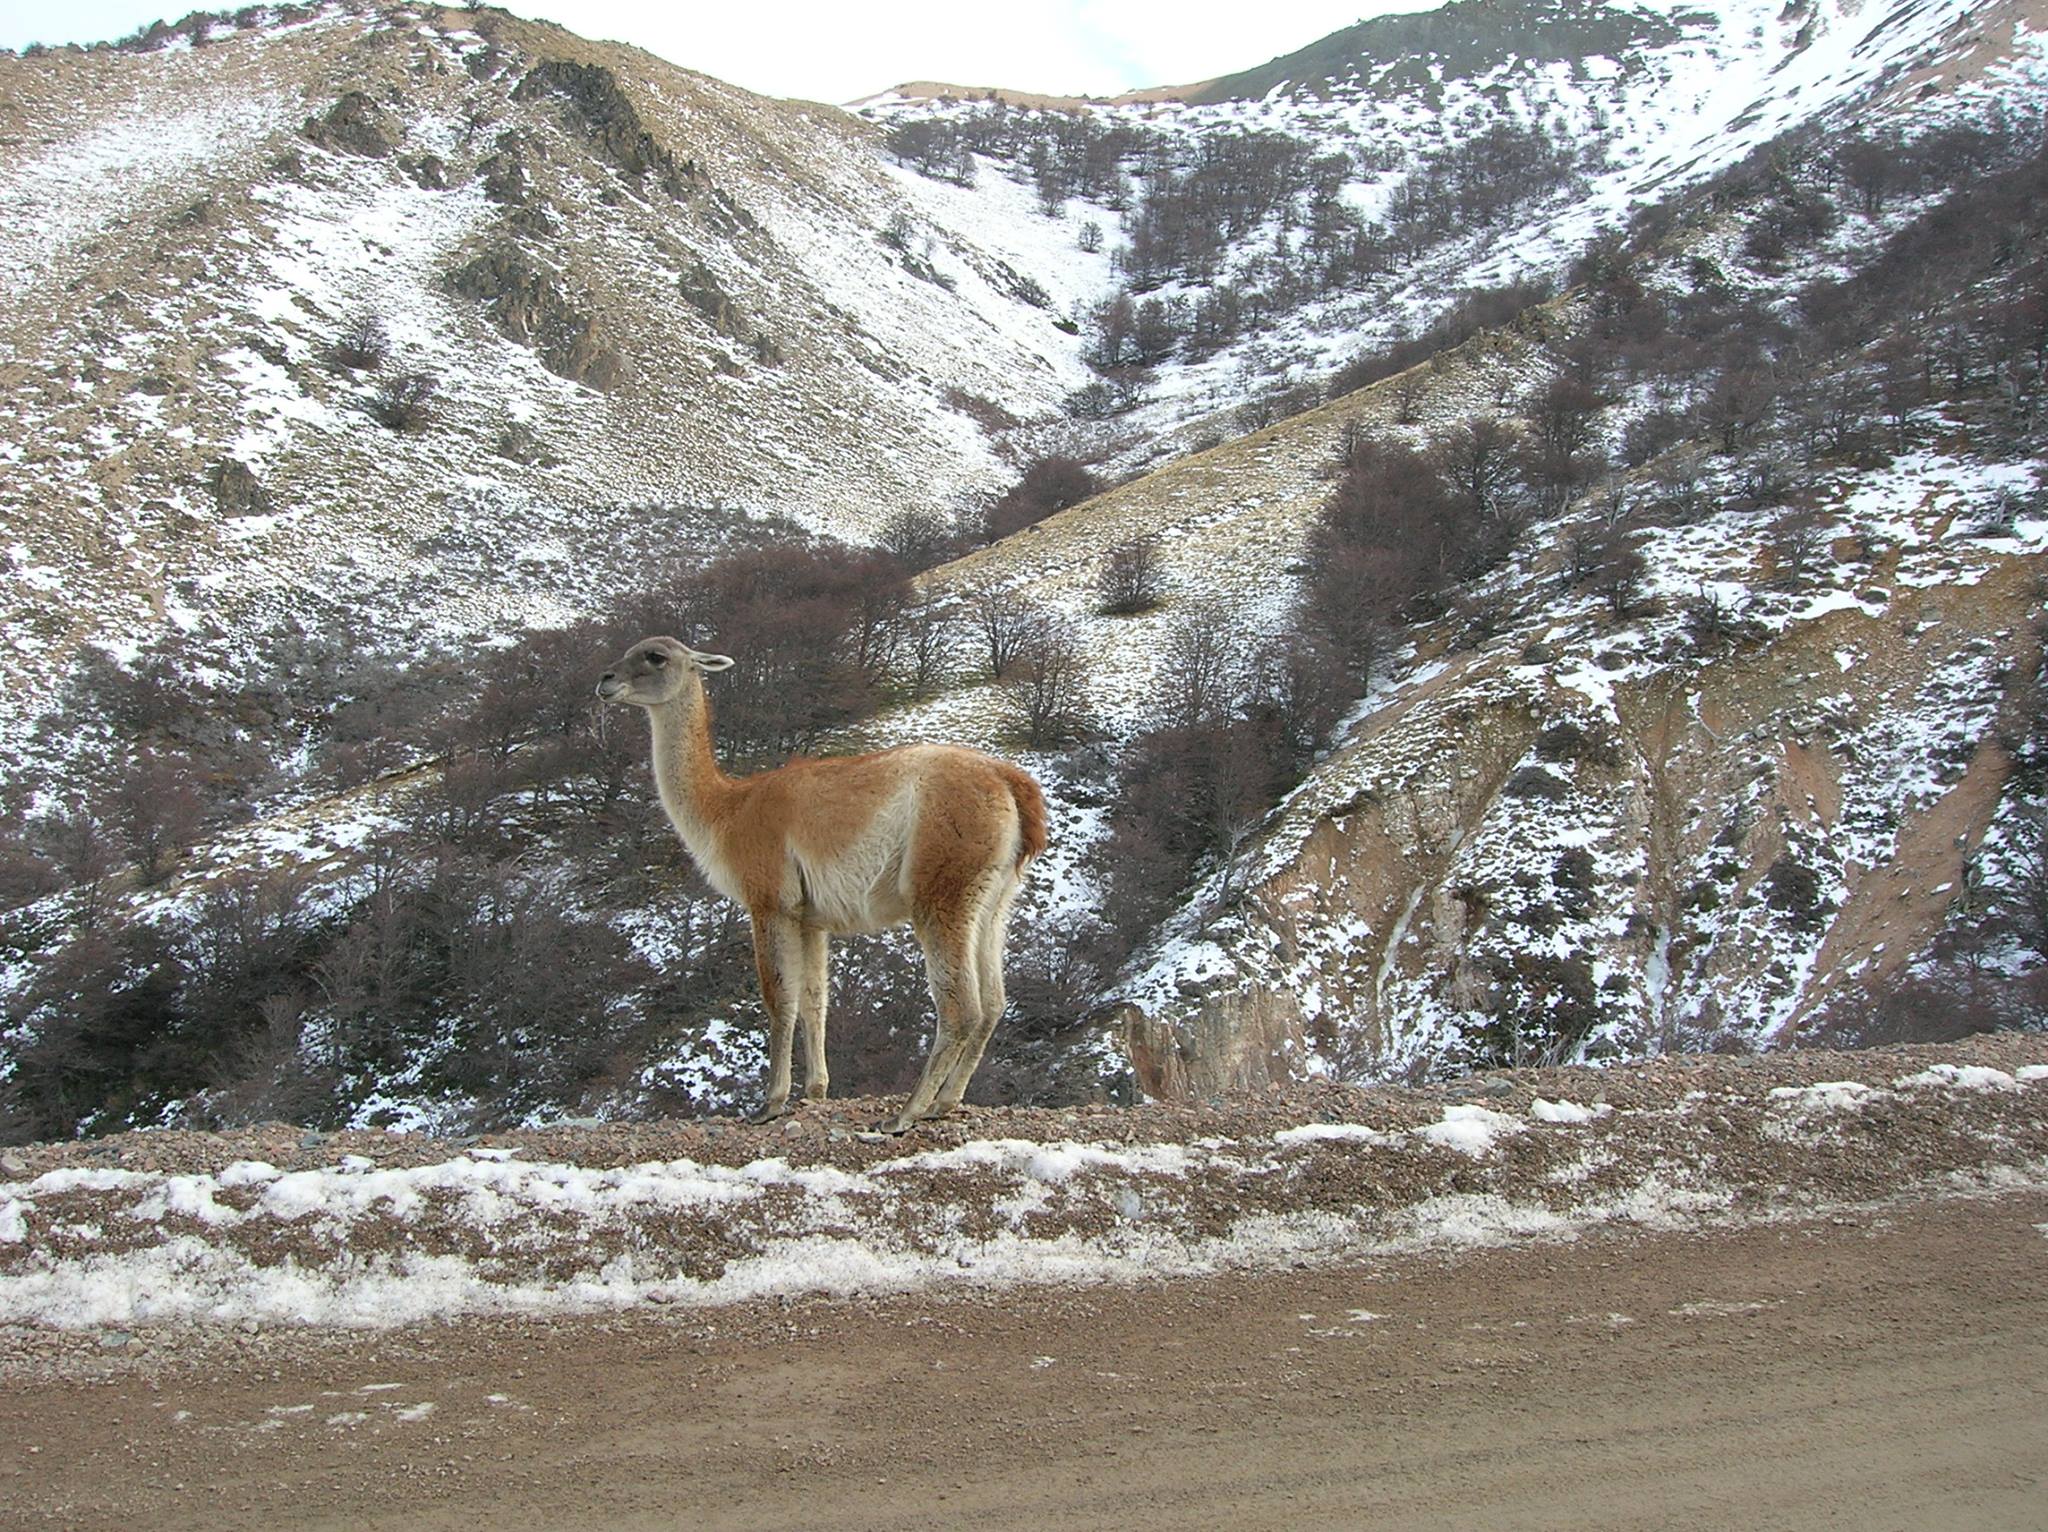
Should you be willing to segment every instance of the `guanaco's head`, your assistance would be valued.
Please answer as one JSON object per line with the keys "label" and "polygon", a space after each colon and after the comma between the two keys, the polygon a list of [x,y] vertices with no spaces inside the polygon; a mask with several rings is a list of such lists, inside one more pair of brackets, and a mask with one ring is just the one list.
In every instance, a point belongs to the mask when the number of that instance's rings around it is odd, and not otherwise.
{"label": "guanaco's head", "polygon": [[702,673],[724,670],[734,663],[730,657],[697,651],[671,637],[652,637],[635,643],[597,682],[597,695],[602,699],[645,707],[656,707],[675,698]]}

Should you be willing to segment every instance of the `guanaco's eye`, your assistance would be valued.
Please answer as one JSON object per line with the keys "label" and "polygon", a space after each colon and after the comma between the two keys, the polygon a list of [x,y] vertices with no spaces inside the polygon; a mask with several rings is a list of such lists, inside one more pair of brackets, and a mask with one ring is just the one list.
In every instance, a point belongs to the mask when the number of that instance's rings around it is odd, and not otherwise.
{"label": "guanaco's eye", "polygon": [[650,652],[645,657],[648,664],[657,667],[666,665],[666,655],[660,652]]}

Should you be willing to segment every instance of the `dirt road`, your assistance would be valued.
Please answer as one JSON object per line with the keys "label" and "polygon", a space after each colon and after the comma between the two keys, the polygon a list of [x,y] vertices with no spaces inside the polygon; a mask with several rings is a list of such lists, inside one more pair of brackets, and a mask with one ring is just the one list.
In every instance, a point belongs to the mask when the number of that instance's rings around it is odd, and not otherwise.
{"label": "dirt road", "polygon": [[2048,1197],[2027,1192],[1705,1235],[1623,1234],[1339,1268],[1130,1288],[848,1302],[603,1319],[475,1322],[367,1335],[198,1333],[172,1348],[82,1356],[0,1395],[0,1520],[32,1527],[549,1528],[1282,1527],[2041,1528],[2048,1520]]}

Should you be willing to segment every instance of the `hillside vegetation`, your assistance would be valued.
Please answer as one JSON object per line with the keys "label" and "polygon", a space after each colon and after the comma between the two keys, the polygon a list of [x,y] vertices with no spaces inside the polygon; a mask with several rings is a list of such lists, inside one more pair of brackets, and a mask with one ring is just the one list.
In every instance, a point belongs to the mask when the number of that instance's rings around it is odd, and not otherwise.
{"label": "hillside vegetation", "polygon": [[[1653,16],[1455,4],[1414,24],[1458,68],[1389,73],[1383,23],[1339,33],[1260,91],[1065,112],[891,95],[861,119],[745,93],[499,13],[329,7],[197,19],[114,48],[0,60],[11,129],[0,192],[58,212],[10,239],[12,348],[8,728],[23,766],[5,782],[0,1129],[17,1138],[265,1120],[472,1131],[519,1122],[728,1110],[757,1090],[756,1008],[742,922],[691,875],[650,801],[639,721],[600,710],[590,683],[627,639],[670,630],[740,661],[713,693],[728,764],[937,736],[1015,752],[1046,781],[1055,830],[1013,942],[1011,1015],[976,1089],[1007,1103],[1198,1096],[1307,1078],[1442,1080],[1481,1070],[1672,1052],[1924,1040],[2038,1022],[2048,923],[2040,656],[2048,162],[2032,43],[1931,90],[1896,84],[1981,46],[1938,7],[1889,29],[1822,6]],[[842,944],[833,1012],[834,1079],[857,1094],[903,1087],[928,1020],[915,954],[888,939]],[[78,93],[106,103],[96,124],[58,123]]]}

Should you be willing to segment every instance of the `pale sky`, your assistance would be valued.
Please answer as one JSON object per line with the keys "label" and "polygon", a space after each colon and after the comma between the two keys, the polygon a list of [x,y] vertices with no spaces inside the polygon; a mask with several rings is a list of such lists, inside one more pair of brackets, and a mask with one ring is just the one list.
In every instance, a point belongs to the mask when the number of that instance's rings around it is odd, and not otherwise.
{"label": "pale sky", "polygon": [[[1255,4],[1216,4],[1206,0],[1028,0],[984,7],[955,0],[896,0],[887,6],[813,0],[792,3],[681,5],[672,0],[514,0],[506,7],[522,15],[553,20],[583,35],[629,42],[678,64],[765,94],[845,103],[908,80],[927,79],[1063,94],[1111,94],[1129,88],[1190,83],[1260,65],[1370,14],[1430,9],[1442,0],[1262,0]],[[0,47],[112,40],[161,17],[176,20],[195,7],[185,0],[166,11],[161,0],[0,0]]]}

